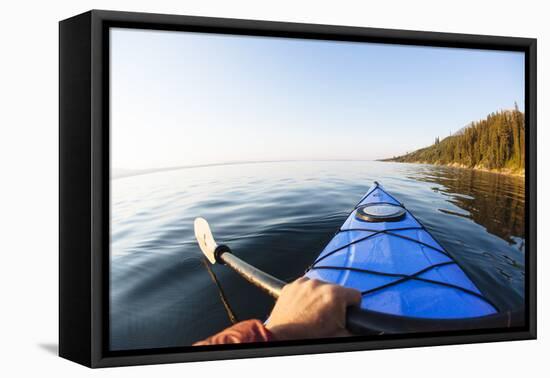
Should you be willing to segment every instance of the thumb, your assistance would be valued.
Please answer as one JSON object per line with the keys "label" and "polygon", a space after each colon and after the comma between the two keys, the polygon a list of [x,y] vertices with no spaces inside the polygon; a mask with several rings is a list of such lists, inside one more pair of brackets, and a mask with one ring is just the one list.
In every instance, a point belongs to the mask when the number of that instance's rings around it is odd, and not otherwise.
{"label": "thumb", "polygon": [[348,288],[342,287],[342,291],[341,295],[347,307],[348,306],[359,306],[361,302],[362,298],[361,292],[355,289]]}

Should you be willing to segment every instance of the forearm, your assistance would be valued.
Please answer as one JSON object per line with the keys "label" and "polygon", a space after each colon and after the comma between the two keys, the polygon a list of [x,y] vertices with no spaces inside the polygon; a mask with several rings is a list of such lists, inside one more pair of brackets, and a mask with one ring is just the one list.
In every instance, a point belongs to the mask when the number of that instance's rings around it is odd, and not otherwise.
{"label": "forearm", "polygon": [[250,320],[242,321],[204,340],[194,343],[193,346],[228,344],[242,343],[265,342],[274,340],[274,335],[264,326],[262,322],[256,319],[252,319]]}

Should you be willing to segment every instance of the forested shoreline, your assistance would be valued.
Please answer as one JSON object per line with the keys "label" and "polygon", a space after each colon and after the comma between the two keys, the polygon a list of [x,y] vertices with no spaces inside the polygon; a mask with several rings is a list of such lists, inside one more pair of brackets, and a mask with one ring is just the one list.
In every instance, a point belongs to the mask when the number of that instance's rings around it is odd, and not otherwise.
{"label": "forested shoreline", "polygon": [[525,167],[525,119],[523,114],[516,105],[513,110],[503,110],[492,113],[485,119],[472,123],[455,134],[441,140],[437,137],[432,145],[401,156],[381,160],[398,162],[435,164],[477,169],[510,174],[524,175]]}

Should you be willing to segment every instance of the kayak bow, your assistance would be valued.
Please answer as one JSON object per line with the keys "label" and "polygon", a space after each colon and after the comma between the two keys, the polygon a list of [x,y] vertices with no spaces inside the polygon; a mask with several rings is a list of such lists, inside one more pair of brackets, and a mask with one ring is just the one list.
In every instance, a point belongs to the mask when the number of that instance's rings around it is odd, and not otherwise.
{"label": "kayak bow", "polygon": [[420,222],[398,201],[375,182],[349,216],[336,234],[305,273],[307,277],[357,289],[362,292],[361,309],[376,313],[380,316],[387,315],[402,318],[414,318],[422,323],[422,319],[429,320],[445,320],[484,317],[497,314],[498,310],[481,292],[453,258],[432,236]]}

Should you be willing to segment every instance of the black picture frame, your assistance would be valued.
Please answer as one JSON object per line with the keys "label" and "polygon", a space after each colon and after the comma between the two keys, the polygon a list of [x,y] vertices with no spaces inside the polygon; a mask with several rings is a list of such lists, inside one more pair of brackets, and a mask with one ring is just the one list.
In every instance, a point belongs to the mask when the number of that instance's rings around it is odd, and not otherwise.
{"label": "black picture frame", "polygon": [[[536,338],[536,60],[536,39],[493,36],[397,30],[184,16],[93,10],[59,22],[59,199],[59,356],[90,367],[99,367],[255,357],[456,344],[531,339]],[[342,339],[276,342],[267,344],[253,344],[171,348],[112,352],[108,350],[109,302],[109,51],[108,31],[110,27],[219,33],[228,34],[385,43],[396,44],[517,51],[525,52],[526,176],[526,245],[525,326],[520,328],[479,330],[376,337],[361,336]]]}

